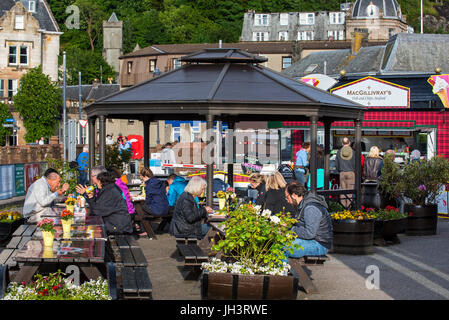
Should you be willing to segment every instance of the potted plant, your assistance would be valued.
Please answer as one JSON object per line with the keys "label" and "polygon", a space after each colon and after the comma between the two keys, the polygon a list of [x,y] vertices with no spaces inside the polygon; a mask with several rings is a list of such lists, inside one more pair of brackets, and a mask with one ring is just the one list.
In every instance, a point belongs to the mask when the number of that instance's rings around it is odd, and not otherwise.
{"label": "potted plant", "polygon": [[54,228],[54,222],[52,219],[48,218],[44,218],[44,219],[40,221],[37,225],[40,229],[42,233],[44,245],[46,247],[52,247],[53,245],[55,229]]}
{"label": "potted plant", "polygon": [[401,213],[399,209],[392,206],[387,206],[386,208],[376,209],[367,209],[371,214],[375,216],[374,227],[374,244],[385,245],[388,240],[394,243],[400,243],[399,239],[396,234],[401,233],[406,231],[407,225],[407,213]]}
{"label": "potted plant", "polygon": [[442,186],[449,181],[449,161],[441,156],[436,156],[429,160],[423,160],[410,163],[405,166],[401,175],[401,180],[399,184],[405,201],[404,212],[408,213],[407,230],[406,235],[432,235],[436,234],[438,209],[436,201],[437,196],[441,193]]}
{"label": "potted plant", "polygon": [[1,211],[0,214],[0,241],[2,241],[7,240],[10,236],[20,225],[24,223],[25,220],[20,212],[17,211],[12,209],[6,209],[8,210]]}
{"label": "potted plant", "polygon": [[78,286],[72,284],[70,280],[64,278],[65,274],[59,270],[57,272],[46,275],[38,274],[34,275],[34,281],[28,284],[24,282],[21,283],[11,282],[8,287],[4,300],[111,300],[111,296],[109,294],[108,281],[100,278],[96,280],[93,279]]}
{"label": "potted plant", "polygon": [[250,204],[242,204],[234,210],[229,212],[229,218],[223,223],[225,230],[225,237],[221,239],[212,247],[212,251],[218,251],[221,255],[221,259],[213,259],[208,263],[203,263],[202,292],[202,298],[215,299],[296,299],[298,280],[296,276],[289,273],[290,266],[286,263],[285,248],[291,248],[296,235],[291,229],[296,220],[290,217],[289,213],[282,215],[281,213],[273,214],[268,210],[261,211],[261,207]]}
{"label": "potted plant", "polygon": [[71,196],[70,196],[65,200],[66,210],[73,212],[74,212],[74,208],[76,201],[76,199]]}
{"label": "potted plant", "polygon": [[378,191],[375,196],[374,199],[370,199],[369,203],[365,201],[364,205],[377,208],[384,208],[387,206],[392,206],[397,207],[397,199],[401,193],[400,182],[402,178],[401,171],[399,164],[395,163],[393,154],[385,154],[383,161],[383,165],[381,170],[381,174],[377,182],[377,189]]}
{"label": "potted plant", "polygon": [[368,254],[372,252],[374,225],[374,216],[368,212],[360,210],[355,210],[353,211],[347,210],[342,211],[331,214],[333,230],[333,253],[354,254],[354,255],[363,254]]}
{"label": "potted plant", "polygon": [[225,192],[220,190],[221,191],[218,191],[216,195],[218,199],[219,204],[219,208],[220,210],[224,208],[226,203],[226,194]]}
{"label": "potted plant", "polygon": [[64,238],[70,238],[70,234],[71,226],[73,223],[73,219],[74,215],[73,211],[67,210],[69,209],[64,209],[61,213],[60,218],[61,216],[61,221],[63,229]]}

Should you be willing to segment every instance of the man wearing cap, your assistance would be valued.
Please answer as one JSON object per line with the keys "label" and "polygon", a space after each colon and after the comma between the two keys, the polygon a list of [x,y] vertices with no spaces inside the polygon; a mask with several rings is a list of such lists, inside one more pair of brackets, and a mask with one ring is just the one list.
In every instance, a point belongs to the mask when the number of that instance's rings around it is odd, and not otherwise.
{"label": "man wearing cap", "polygon": [[[340,185],[340,189],[353,189],[355,184],[355,156],[354,151],[351,147],[351,142],[348,137],[344,137],[342,141],[343,147],[337,151],[336,160],[336,169],[339,173]],[[349,208],[350,202],[345,195],[341,195],[341,202],[344,207]]]}

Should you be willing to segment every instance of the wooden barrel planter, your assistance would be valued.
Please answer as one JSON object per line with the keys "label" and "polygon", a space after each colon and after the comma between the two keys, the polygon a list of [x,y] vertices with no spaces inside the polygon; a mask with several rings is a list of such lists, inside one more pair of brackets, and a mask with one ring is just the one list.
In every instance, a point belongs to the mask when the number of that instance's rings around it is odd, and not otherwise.
{"label": "wooden barrel planter", "polygon": [[217,300],[268,300],[295,300],[298,292],[298,277],[295,275],[282,276],[264,275],[254,275],[211,272],[203,270],[201,285],[201,295],[202,299]]}
{"label": "wooden barrel planter", "polygon": [[392,241],[396,243],[400,243],[396,235],[400,233],[405,233],[407,228],[407,218],[399,218],[401,219],[381,220],[374,220],[374,239],[381,239],[385,241]]}
{"label": "wooden barrel planter", "polygon": [[438,216],[438,208],[436,204],[432,205],[424,206],[417,206],[408,204],[404,204],[404,212],[408,212],[406,235],[414,236],[431,235],[436,235]]}
{"label": "wooden barrel planter", "polygon": [[333,224],[333,252],[337,253],[359,255],[369,254],[372,253],[374,226],[374,219],[364,220],[356,220],[346,219],[344,220],[332,220]]}

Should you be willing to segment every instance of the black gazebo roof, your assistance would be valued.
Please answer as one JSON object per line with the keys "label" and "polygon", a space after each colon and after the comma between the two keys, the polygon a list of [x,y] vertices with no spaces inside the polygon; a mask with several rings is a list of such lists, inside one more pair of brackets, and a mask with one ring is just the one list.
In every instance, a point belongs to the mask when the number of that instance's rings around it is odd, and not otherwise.
{"label": "black gazebo roof", "polygon": [[216,119],[220,118],[233,117],[238,121],[279,120],[291,119],[300,120],[308,120],[310,116],[316,116],[322,120],[363,119],[364,107],[349,100],[337,96],[290,78],[257,64],[267,60],[240,50],[231,48],[218,48],[205,50],[181,58],[185,63],[182,67],[103,98],[85,107],[88,118],[102,115],[114,118],[131,118],[150,117],[154,120],[174,119],[181,120],[204,118],[208,114],[214,115]]}

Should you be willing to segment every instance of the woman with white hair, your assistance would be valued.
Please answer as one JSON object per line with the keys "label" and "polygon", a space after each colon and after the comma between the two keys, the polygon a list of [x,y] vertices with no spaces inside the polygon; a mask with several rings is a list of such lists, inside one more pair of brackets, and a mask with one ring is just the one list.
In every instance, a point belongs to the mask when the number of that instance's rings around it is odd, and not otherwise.
{"label": "woman with white hair", "polygon": [[189,182],[176,202],[174,212],[169,231],[172,236],[179,237],[195,237],[199,239],[203,238],[209,228],[206,224],[202,224],[202,219],[207,217],[207,213],[211,213],[213,212],[212,208],[205,206],[204,207],[199,205],[198,197],[205,191],[207,184],[205,180],[195,175]]}

